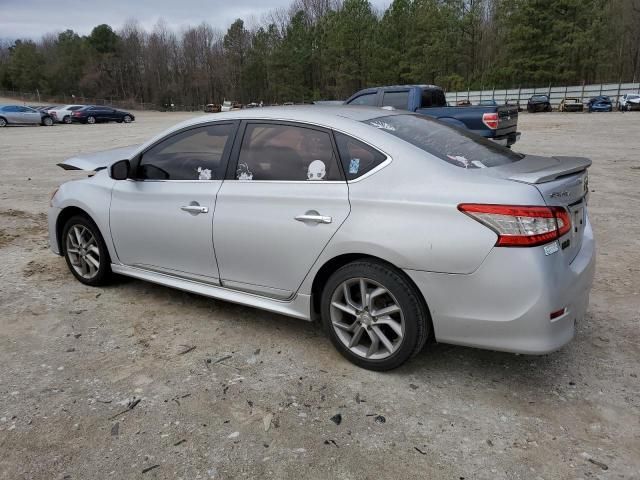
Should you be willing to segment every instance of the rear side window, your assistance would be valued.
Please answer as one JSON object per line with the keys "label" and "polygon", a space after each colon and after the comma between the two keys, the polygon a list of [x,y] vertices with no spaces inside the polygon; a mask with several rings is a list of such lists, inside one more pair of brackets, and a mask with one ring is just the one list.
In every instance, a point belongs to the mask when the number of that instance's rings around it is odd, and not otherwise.
{"label": "rear side window", "polygon": [[357,105],[376,106],[377,102],[376,101],[376,93],[368,93],[359,96],[349,102],[350,105]]}
{"label": "rear side window", "polygon": [[385,161],[387,157],[380,152],[366,144],[349,136],[336,132],[335,137],[344,170],[348,180],[353,180],[367,173]]}
{"label": "rear side window", "polygon": [[322,181],[341,180],[340,169],[335,156],[330,136],[328,132],[310,128],[288,125],[249,123],[246,128],[239,156],[235,179],[240,180],[299,181]]}
{"label": "rear side window", "polygon": [[421,105],[422,108],[438,107],[442,107],[446,106],[446,100],[445,95],[443,91],[439,89],[431,89],[427,88],[422,90]]}
{"label": "rear side window", "polygon": [[216,180],[224,178],[225,168],[223,160],[225,148],[229,138],[233,131],[234,124],[220,124],[203,126],[178,133],[159,143],[143,154],[138,170],[138,178],[152,180]]}
{"label": "rear side window", "polygon": [[384,92],[383,101],[382,106],[389,106],[393,107],[397,109],[401,109],[406,110],[408,107],[409,90],[404,91],[388,92]]}
{"label": "rear side window", "polygon": [[453,165],[468,169],[492,167],[511,163],[521,160],[523,156],[493,142],[463,129],[451,126],[425,116],[409,114],[405,115],[391,115],[368,120],[363,122],[393,135]]}

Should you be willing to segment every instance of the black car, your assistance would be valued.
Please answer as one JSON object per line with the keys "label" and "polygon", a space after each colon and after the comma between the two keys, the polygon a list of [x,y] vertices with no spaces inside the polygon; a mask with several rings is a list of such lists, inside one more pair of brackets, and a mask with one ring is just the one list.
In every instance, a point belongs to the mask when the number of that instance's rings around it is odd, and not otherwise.
{"label": "black car", "polygon": [[546,95],[534,95],[529,98],[527,105],[527,111],[531,113],[540,112],[551,112],[552,108],[549,97]]}
{"label": "black car", "polygon": [[75,122],[94,124],[100,122],[107,122],[114,121],[120,123],[129,123],[135,120],[135,118],[131,113],[104,106],[97,106],[86,106],[72,112],[72,121]]}

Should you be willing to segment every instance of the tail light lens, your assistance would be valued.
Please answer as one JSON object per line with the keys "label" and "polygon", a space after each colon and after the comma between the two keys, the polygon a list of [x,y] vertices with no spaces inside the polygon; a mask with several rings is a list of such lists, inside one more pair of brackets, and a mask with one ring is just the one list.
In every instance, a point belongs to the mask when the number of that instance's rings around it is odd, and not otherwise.
{"label": "tail light lens", "polygon": [[81,116],[81,113],[77,111],[73,111],[75,112],[72,112],[72,116],[78,117]]}
{"label": "tail light lens", "polygon": [[562,207],[530,206],[493,205],[483,204],[459,204],[458,209],[494,231],[499,236],[495,246],[516,247],[528,247],[546,244],[561,237],[572,229],[570,217],[566,209]]}
{"label": "tail light lens", "polygon": [[497,112],[493,112],[495,113],[484,113],[482,119],[483,123],[489,128],[494,130],[498,128],[499,121],[499,117]]}

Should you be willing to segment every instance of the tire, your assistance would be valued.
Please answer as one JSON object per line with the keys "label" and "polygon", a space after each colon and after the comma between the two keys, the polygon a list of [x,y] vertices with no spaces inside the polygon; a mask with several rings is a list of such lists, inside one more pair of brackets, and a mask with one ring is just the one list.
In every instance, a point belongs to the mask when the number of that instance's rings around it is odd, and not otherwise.
{"label": "tire", "polygon": [[96,118],[93,116],[89,116],[88,118],[87,116],[86,122],[89,124],[95,124],[96,122]]}
{"label": "tire", "polygon": [[[324,287],[321,298],[321,313],[324,329],[337,350],[352,363],[369,370],[384,371],[399,367],[419,352],[423,347],[430,331],[430,317],[421,295],[400,271],[382,262],[373,260],[363,260],[350,263],[340,268],[332,274]],[[364,281],[366,295],[378,292],[370,297],[367,307],[362,308],[361,281]],[[352,310],[349,313],[336,305]],[[383,310],[387,310],[384,314],[374,315]],[[379,338],[376,345],[373,340],[374,337]],[[345,291],[350,292],[347,298]]]}
{"label": "tire", "polygon": [[131,123],[132,119],[130,115],[125,115],[123,118],[124,123]]}
{"label": "tire", "polygon": [[63,118],[63,123],[66,124],[70,124],[72,123],[72,119],[71,116],[68,115]]}
{"label": "tire", "polygon": [[42,125],[45,126],[52,126],[53,124],[53,119],[50,117],[45,117],[42,121]]}
{"label": "tire", "polygon": [[5,118],[1,117],[0,118],[0,128],[7,126],[8,123]]}
{"label": "tire", "polygon": [[[107,284],[112,274],[110,266],[110,259],[108,251],[98,228],[92,220],[82,214],[70,218],[66,223],[62,231],[61,242],[61,247],[69,269],[72,273],[81,283],[92,286],[98,286]],[[94,265],[97,257],[98,266]]]}

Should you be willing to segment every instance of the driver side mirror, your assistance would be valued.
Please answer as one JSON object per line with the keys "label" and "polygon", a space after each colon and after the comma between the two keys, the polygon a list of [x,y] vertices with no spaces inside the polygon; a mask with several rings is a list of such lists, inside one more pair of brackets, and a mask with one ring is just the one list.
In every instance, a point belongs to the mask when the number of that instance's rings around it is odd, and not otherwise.
{"label": "driver side mirror", "polygon": [[130,168],[130,164],[129,160],[121,160],[111,165],[110,170],[110,176],[115,180],[125,180],[129,178]]}

